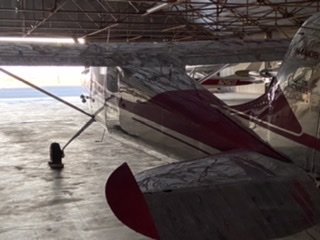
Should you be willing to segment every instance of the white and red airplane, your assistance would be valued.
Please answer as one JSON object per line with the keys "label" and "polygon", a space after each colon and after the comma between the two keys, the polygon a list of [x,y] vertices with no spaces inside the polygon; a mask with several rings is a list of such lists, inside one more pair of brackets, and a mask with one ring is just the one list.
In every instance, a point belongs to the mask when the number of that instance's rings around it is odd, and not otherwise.
{"label": "white and red airplane", "polygon": [[[238,56],[226,51],[223,58],[213,59],[204,53],[214,48],[219,54],[221,47],[206,43],[185,43],[159,44],[161,46],[115,45],[58,46],[0,43],[0,63],[9,64],[65,64],[74,65],[84,64],[97,66],[86,70],[84,83],[90,95],[83,97],[88,100],[92,111],[91,119],[85,127],[95,120],[99,121],[112,132],[128,136],[136,141],[142,142],[183,161],[147,170],[134,176],[126,162],[111,174],[106,185],[106,198],[115,215],[126,225],[140,233],[154,239],[243,239],[247,240],[266,239],[294,239],[296,233],[319,235],[318,227],[320,219],[320,193],[313,179],[319,176],[320,170],[320,58],[320,14],[316,14],[305,22],[292,41],[279,72],[266,93],[257,99],[247,103],[230,107],[216,97],[186,74],[184,66],[190,64],[218,63],[265,60],[279,60],[281,51],[272,52],[276,45],[281,49],[286,44],[273,42],[232,45]],[[53,150],[53,162],[63,154],[56,143]],[[230,43],[226,43],[220,43],[231,49]],[[258,54],[248,54],[258,50],[262,51]],[[186,56],[191,51],[191,58]]]}
{"label": "white and red airplane", "polygon": [[[115,74],[109,80],[100,82],[101,87],[107,84],[107,92],[96,90],[92,98],[110,99],[103,103],[108,109],[105,116],[107,126],[118,126],[124,131],[164,151],[178,155],[183,159],[194,159],[187,161],[174,163],[139,173],[134,177],[127,164],[123,164],[110,176],[106,185],[106,197],[111,208],[115,214],[124,224],[145,235],[157,239],[272,239],[291,235],[317,225],[320,219],[320,193],[307,173],[310,172],[316,175],[320,173],[320,40],[320,13],[307,21],[293,39],[282,66],[268,91],[263,96],[246,104],[230,107],[186,76],[184,72],[178,68],[163,67],[155,68],[133,68],[107,69]],[[97,77],[95,89],[99,89],[99,81]]]}
{"label": "white and red airplane", "polygon": [[[235,73],[230,75],[224,76],[220,76],[220,71],[227,69],[229,65],[224,66],[217,70],[213,70],[213,71],[202,78],[198,80],[199,83],[209,89],[214,88],[228,87],[248,85],[252,84],[263,83],[268,82],[270,78],[266,76],[267,72],[267,68],[263,70],[264,76],[261,75],[259,70],[263,64],[258,62],[259,63],[252,63],[248,64],[246,68],[233,72]],[[236,67],[233,64],[232,67]]]}

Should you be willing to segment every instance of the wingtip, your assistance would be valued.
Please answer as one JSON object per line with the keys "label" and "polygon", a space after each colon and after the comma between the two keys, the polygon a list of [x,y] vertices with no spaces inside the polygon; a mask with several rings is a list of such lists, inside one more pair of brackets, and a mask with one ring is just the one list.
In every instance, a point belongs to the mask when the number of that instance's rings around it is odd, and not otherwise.
{"label": "wingtip", "polygon": [[111,209],[117,218],[126,225],[132,229],[140,233],[153,239],[160,239],[152,217],[149,208],[145,199],[134,177],[134,176],[127,163],[123,163],[111,174],[107,181],[105,189],[106,199]]}

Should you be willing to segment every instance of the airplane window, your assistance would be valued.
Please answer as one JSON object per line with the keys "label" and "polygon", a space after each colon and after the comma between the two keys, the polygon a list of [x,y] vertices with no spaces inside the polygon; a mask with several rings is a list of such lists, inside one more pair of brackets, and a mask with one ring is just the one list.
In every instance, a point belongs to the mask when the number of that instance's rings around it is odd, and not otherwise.
{"label": "airplane window", "polygon": [[111,67],[109,68],[108,68],[107,85],[107,90],[113,93],[119,92],[118,91],[118,78],[119,72],[117,68]]}
{"label": "airplane window", "polygon": [[107,73],[107,67],[103,67],[99,68],[100,70],[100,74],[102,75],[106,75]]}
{"label": "airplane window", "polygon": [[202,89],[201,85],[195,83],[195,82],[191,77],[187,76],[184,69],[176,68],[165,67],[145,68],[126,68],[128,67],[122,69],[125,76],[122,78],[122,82],[126,87],[127,89],[133,87],[142,99],[147,99],[152,96],[156,93],[157,94],[169,91],[174,91],[178,89],[182,90],[195,89]]}

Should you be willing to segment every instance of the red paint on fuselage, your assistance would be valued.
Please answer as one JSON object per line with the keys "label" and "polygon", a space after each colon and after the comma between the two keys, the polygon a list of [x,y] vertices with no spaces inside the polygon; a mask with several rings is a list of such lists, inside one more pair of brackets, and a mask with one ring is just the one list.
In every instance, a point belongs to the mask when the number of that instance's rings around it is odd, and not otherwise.
{"label": "red paint on fuselage", "polygon": [[[236,106],[232,106],[232,108],[249,116],[260,120],[295,133],[297,134],[301,134],[302,130],[301,126],[298,121],[282,91],[278,86],[274,86],[274,90],[272,86],[268,91],[260,97],[248,103],[243,104]],[[272,100],[270,100],[270,95],[273,95]]]}
{"label": "red paint on fuselage", "polygon": [[[300,124],[288,102],[283,93],[280,87],[275,86],[276,90],[270,89],[269,91],[259,98],[251,102],[231,107],[239,112],[244,114],[237,115],[249,121],[252,121],[268,130],[278,134],[286,138],[296,142],[313,149],[320,151],[320,146],[317,142],[317,138],[306,133],[304,133]],[[269,94],[273,94],[274,96],[272,101],[269,100]]]}
{"label": "red paint on fuselage", "polygon": [[235,121],[225,113],[223,112],[226,105],[213,95],[205,90],[180,90],[178,91],[170,91],[159,94],[147,101],[142,103],[135,103],[122,99],[121,108],[134,114],[172,130],[200,142],[217,149],[222,150],[244,149],[258,152],[284,161],[288,161],[285,157],[275,151],[267,144],[260,139],[254,132],[243,127],[240,122]]}

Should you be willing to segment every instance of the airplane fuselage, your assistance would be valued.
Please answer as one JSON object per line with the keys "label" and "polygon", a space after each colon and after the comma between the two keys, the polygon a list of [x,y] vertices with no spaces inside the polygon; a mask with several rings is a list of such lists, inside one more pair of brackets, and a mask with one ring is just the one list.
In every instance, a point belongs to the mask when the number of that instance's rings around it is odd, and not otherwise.
{"label": "airplane fuselage", "polygon": [[276,239],[305,231],[319,223],[320,215],[319,207],[320,197],[319,192],[309,174],[302,170],[310,171],[319,177],[320,171],[320,63],[319,30],[320,14],[310,18],[294,37],[282,66],[265,94],[250,102],[235,106],[229,106],[220,100],[186,74],[182,66],[166,66],[165,60],[162,67],[117,68],[105,70],[112,76],[97,74],[97,68],[89,79],[92,104],[94,110],[103,107],[100,120],[110,130],[117,129],[137,140],[156,146],[158,150],[179,155],[184,159],[196,158],[195,160],[169,164],[144,171],[135,177],[126,163],[117,168],[110,176],[106,184],[106,195],[108,203],[115,215],[125,224],[138,232],[155,239],[206,239],[210,236],[215,239],[239,239],[239,236],[249,239]]}
{"label": "airplane fuselage", "polygon": [[[178,68],[174,69],[152,69],[104,68],[93,68],[86,84],[91,93],[91,106],[93,111],[104,105],[105,109],[99,114],[98,119],[112,132],[119,132],[124,133],[137,141],[146,143],[169,155],[174,155],[184,159],[193,159],[214,154],[220,151],[239,149],[248,149],[266,154],[285,161],[289,160],[275,151],[258,137],[253,130],[244,128],[239,120],[231,116],[229,107]],[[168,77],[171,73],[172,78]]]}
{"label": "airplane fuselage", "polygon": [[[303,99],[303,94],[308,95],[307,90],[303,90],[292,83],[281,83],[290,89],[290,94],[286,96],[286,88],[282,89],[279,83],[273,84],[269,91],[261,97],[251,102],[237,106],[229,107],[195,81],[187,76],[182,70],[169,68],[150,69],[110,68],[92,68],[85,84],[90,93],[90,105],[93,112],[104,106],[103,110],[97,115],[97,120],[114,133],[118,133],[129,138],[141,144],[147,144],[166,154],[174,156],[184,160],[200,158],[222,151],[240,149],[255,151],[285,161],[292,161],[309,171],[318,169],[315,162],[318,153],[317,148],[318,139],[310,134],[316,129],[308,129],[309,133],[303,131],[293,106],[292,99]],[[316,105],[311,101],[308,108],[311,114],[316,114],[311,105]],[[313,117],[311,121],[318,121],[318,117]],[[318,125],[312,123],[313,128]],[[302,111],[299,107],[299,115]]]}
{"label": "airplane fuselage", "polygon": [[[104,110],[96,118],[111,131],[121,132],[135,140],[150,145],[167,154],[171,154],[184,159],[195,159],[222,151],[240,149],[254,151],[283,161],[292,162],[309,171],[320,173],[320,161],[316,160],[320,157],[320,90],[318,81],[320,74],[318,67],[318,46],[313,44],[316,33],[310,30],[301,29],[291,44],[286,58],[275,79],[266,93],[257,99],[247,103],[230,107],[220,100],[197,82],[188,76],[182,66],[172,66],[146,67],[116,67],[92,68],[85,82],[86,88],[90,93],[91,107],[93,111],[104,106]],[[299,40],[308,34],[308,42]]]}

